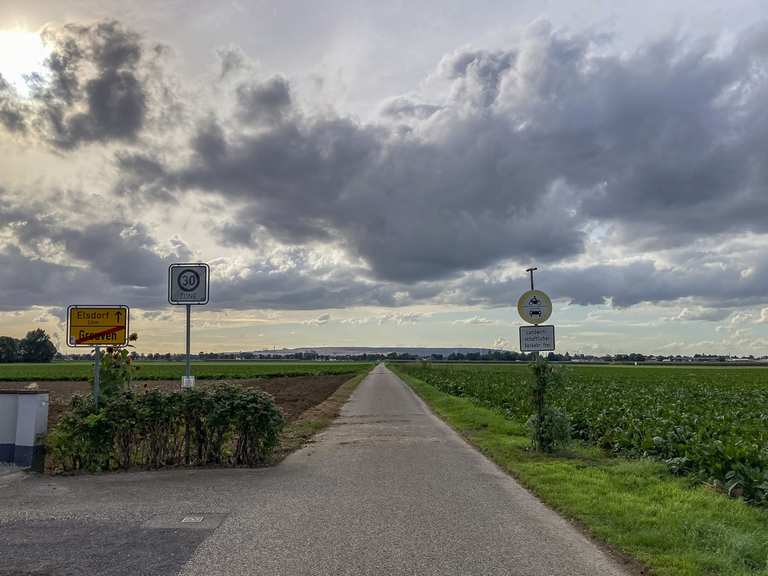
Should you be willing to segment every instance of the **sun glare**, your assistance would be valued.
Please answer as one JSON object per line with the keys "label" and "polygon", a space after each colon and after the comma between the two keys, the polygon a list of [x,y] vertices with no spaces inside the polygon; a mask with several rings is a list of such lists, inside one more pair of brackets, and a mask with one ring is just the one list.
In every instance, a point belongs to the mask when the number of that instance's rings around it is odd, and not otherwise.
{"label": "sun glare", "polygon": [[25,78],[32,74],[36,73],[44,76],[45,70],[44,63],[50,52],[50,48],[45,45],[39,34],[20,30],[6,30],[0,32],[0,73],[6,81],[12,85],[21,96],[29,96],[29,87]]}

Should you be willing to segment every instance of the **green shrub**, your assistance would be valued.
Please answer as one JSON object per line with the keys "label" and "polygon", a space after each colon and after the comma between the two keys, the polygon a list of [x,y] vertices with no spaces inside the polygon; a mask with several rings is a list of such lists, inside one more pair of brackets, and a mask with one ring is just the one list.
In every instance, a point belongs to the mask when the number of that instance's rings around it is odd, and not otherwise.
{"label": "green shrub", "polygon": [[267,462],[278,441],[285,420],[282,413],[268,394],[256,389],[246,389],[232,385],[223,385],[204,389],[192,389],[166,394],[156,390],[140,393],[121,391],[110,394],[98,408],[90,397],[74,396],[68,409],[47,438],[52,469],[59,471],[128,469],[133,466],[156,467],[172,465],[237,465],[256,466]]}
{"label": "green shrub", "polygon": [[[97,352],[101,355],[100,362],[100,398],[109,398],[119,393],[129,391],[131,382],[134,374],[138,368],[134,363],[127,348],[134,347],[130,344],[126,346],[116,347],[107,347],[106,350]],[[129,337],[130,343],[135,341],[139,338],[133,332]]]}
{"label": "green shrub", "polygon": [[556,369],[543,358],[537,358],[531,366],[533,378],[529,380],[531,403],[536,412],[527,420],[527,425],[530,429],[534,448],[540,451],[549,453],[555,449],[568,443],[571,439],[571,424],[567,413],[563,410],[555,408],[549,405],[549,396],[565,381],[562,371]]}
{"label": "green shrub", "polygon": [[47,442],[49,454],[58,467],[64,470],[81,470],[100,471],[110,467],[114,436],[112,427],[103,411],[97,409],[91,396],[81,396],[77,395],[72,398],[68,411],[62,416],[57,425],[48,435]]}
{"label": "green shrub", "polygon": [[530,431],[532,443],[534,447],[538,446],[541,451],[548,452],[552,452],[557,448],[565,447],[571,441],[571,424],[570,419],[565,412],[556,408],[546,407],[543,412],[543,417],[540,424],[538,414],[534,414],[528,419],[527,424]]}

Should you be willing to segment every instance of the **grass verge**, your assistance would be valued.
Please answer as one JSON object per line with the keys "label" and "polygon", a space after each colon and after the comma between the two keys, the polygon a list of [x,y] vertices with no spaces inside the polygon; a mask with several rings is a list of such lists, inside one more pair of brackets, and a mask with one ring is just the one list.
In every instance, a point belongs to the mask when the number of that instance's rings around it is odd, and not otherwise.
{"label": "grass verge", "polygon": [[[615,551],[635,559],[659,576],[768,576],[768,512],[722,496],[702,486],[694,486],[684,479],[672,477],[661,463],[647,460],[631,460],[609,457],[596,448],[578,446],[551,456],[541,455],[527,450],[530,444],[524,424],[506,419],[500,412],[480,405],[473,400],[446,394],[390,365],[391,369],[410,385],[432,410],[489,458],[511,474],[543,501]],[[636,572],[642,572],[640,565],[628,566]]]}
{"label": "grass verge", "polygon": [[281,434],[279,446],[273,454],[271,464],[278,463],[291,453],[299,449],[311,440],[313,436],[327,427],[338,415],[342,407],[363,379],[368,375],[369,370],[358,374],[343,384],[329,397],[321,403],[307,410],[298,418],[286,426]]}

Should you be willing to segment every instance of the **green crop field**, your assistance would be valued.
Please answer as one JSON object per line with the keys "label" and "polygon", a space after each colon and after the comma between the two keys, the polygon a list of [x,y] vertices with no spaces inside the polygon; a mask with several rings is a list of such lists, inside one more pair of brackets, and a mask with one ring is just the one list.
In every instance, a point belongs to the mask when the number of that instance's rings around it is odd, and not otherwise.
{"label": "green crop field", "polygon": [[[351,374],[370,368],[373,364],[348,362],[192,362],[192,374],[198,379],[232,379],[289,376],[312,375]],[[58,362],[43,364],[0,364],[0,381],[27,381],[86,380],[93,375],[93,364],[88,362]],[[149,361],[136,363],[139,369],[134,378],[145,380],[168,380],[179,379],[184,374],[185,366],[182,362]]]}
{"label": "green crop field", "polygon": [[[566,378],[550,395],[550,402],[569,413],[576,437],[619,455],[634,457],[650,457],[664,461],[674,473],[687,474],[754,502],[768,503],[768,369],[756,367],[569,366],[561,368]],[[405,364],[397,366],[400,370],[453,395],[473,398],[488,406],[499,409],[510,419],[524,421],[532,412],[526,382],[531,370],[526,366],[490,365]]]}

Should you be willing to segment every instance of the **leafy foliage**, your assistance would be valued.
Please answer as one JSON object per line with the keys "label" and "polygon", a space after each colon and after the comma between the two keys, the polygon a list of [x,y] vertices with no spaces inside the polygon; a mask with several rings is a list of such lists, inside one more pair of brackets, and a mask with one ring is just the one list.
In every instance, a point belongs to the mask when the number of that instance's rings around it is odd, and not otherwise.
{"label": "leafy foliage", "polygon": [[[134,374],[137,368],[134,364],[127,347],[107,347],[106,350],[98,352],[101,356],[100,361],[100,396],[109,398],[120,392],[128,391]],[[129,341],[133,342],[137,340],[138,336],[134,333],[129,336]]]}
{"label": "leafy foliage", "polygon": [[[46,332],[39,328],[28,332],[23,339],[16,341],[16,361],[27,362],[39,362],[46,363],[51,361],[55,356],[57,351],[55,346]],[[12,348],[12,344],[6,341],[2,344],[4,349],[10,352]]]}
{"label": "leafy foliage", "polygon": [[57,355],[57,349],[46,332],[42,329],[38,328],[27,333],[25,337],[21,339],[5,336],[0,336],[0,363],[13,363],[17,362],[32,363],[49,363]]}
{"label": "leafy foliage", "polygon": [[[708,483],[733,496],[739,496],[756,503],[768,503],[768,370],[755,368],[620,367],[576,367],[568,369],[568,377],[551,392],[551,406],[569,414],[574,436],[597,445],[613,453],[634,457],[652,457],[666,462],[673,473],[690,475],[695,479]],[[529,391],[531,375],[525,366],[475,365],[435,365],[428,367],[405,365],[401,369],[441,390],[455,395],[471,397],[486,405],[500,409],[510,418],[524,422],[532,411]]]}
{"label": "leafy foliage", "polygon": [[267,462],[278,441],[285,420],[282,413],[269,395],[259,390],[231,385],[223,385],[204,389],[188,389],[167,395],[157,390],[139,393],[128,390],[119,390],[106,397],[98,409],[90,397],[74,396],[68,410],[48,436],[52,468],[59,471],[128,469],[133,466],[155,467],[178,465],[235,465],[256,466]]}
{"label": "leafy foliage", "polygon": [[526,423],[527,427],[529,428],[532,440],[540,451],[551,453],[556,449],[566,446],[571,440],[571,422],[569,416],[563,410],[550,407],[545,407],[540,418],[538,413],[531,415]]}
{"label": "leafy foliage", "polygon": [[19,347],[20,341],[16,338],[5,336],[0,336],[0,363],[10,363],[19,361]]}
{"label": "leafy foliage", "polygon": [[532,406],[535,412],[527,421],[534,447],[539,451],[551,453],[558,447],[565,446],[571,439],[571,425],[567,414],[564,410],[553,408],[547,405],[548,397],[562,381],[562,371],[554,369],[552,365],[541,358],[537,358],[531,366],[533,377],[529,381]]}

